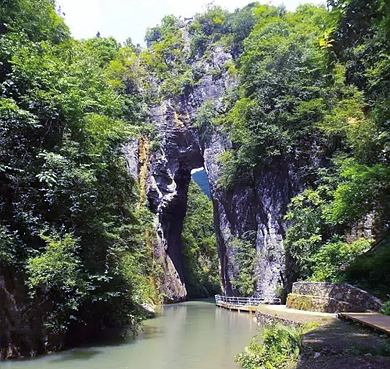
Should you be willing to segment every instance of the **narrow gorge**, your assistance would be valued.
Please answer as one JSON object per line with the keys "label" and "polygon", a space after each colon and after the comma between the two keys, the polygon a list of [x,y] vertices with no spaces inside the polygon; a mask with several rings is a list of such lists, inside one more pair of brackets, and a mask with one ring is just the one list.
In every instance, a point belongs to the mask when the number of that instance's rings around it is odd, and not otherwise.
{"label": "narrow gorge", "polygon": [[[212,133],[208,139],[203,141],[199,138],[199,131],[195,123],[197,111],[203,103],[208,103],[216,113],[223,108],[225,94],[237,87],[237,78],[229,74],[226,66],[234,58],[219,45],[212,50],[212,56],[209,62],[201,60],[190,67],[197,69],[202,69],[205,73],[194,87],[181,96],[163,100],[161,104],[151,108],[150,121],[157,130],[161,141],[161,147],[147,157],[147,177],[141,181],[146,191],[147,205],[157,216],[156,228],[157,239],[154,245],[154,258],[161,261],[164,272],[159,284],[161,290],[165,295],[165,302],[185,301],[187,294],[184,277],[181,243],[181,231],[186,209],[187,192],[192,169],[204,167],[208,177],[214,208],[215,225],[221,266],[220,276],[223,293],[230,295],[240,295],[234,281],[238,266],[235,263],[235,253],[234,240],[249,234],[255,253],[256,264],[254,267],[255,293],[266,299],[274,299],[277,289],[283,285],[286,278],[283,239],[286,227],[283,219],[289,202],[293,194],[294,180],[290,176],[287,166],[279,165],[258,172],[254,178],[236,183],[232,188],[225,189],[218,183],[222,170],[219,160],[220,156],[231,143],[218,131]],[[124,150],[129,170],[139,181],[145,162],[141,151],[146,142],[142,140],[128,145]],[[218,70],[218,77],[206,72]]]}
{"label": "narrow gorge", "polygon": [[[225,295],[284,299],[295,281],[348,283],[386,301],[390,293],[390,160],[389,41],[390,9],[386,1],[328,0],[326,6],[300,5],[294,10],[253,2],[233,11],[211,4],[190,19],[168,14],[145,32],[145,46],[135,45],[130,38],[120,43],[113,37],[102,37],[100,31],[91,39],[75,39],[54,0],[3,0],[0,13],[0,360],[30,357],[135,333],[154,307],[212,295],[221,290]],[[203,167],[210,187],[211,202],[192,181],[191,171]]]}

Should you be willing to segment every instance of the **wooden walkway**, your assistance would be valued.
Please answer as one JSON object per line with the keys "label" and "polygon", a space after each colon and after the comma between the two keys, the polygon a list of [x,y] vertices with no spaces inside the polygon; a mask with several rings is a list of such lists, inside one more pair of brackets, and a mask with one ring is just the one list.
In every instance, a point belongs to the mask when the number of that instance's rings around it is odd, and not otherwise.
{"label": "wooden walkway", "polygon": [[257,306],[251,306],[239,305],[231,304],[223,302],[219,302],[215,304],[217,305],[215,306],[223,308],[233,311],[244,312],[255,313],[256,311]]}
{"label": "wooden walkway", "polygon": [[216,306],[223,308],[240,312],[244,312],[255,313],[256,311],[256,307],[261,304],[270,304],[268,303],[280,304],[280,299],[276,298],[272,300],[266,300],[262,298],[250,297],[236,297],[220,295],[215,295]]}
{"label": "wooden walkway", "polygon": [[358,322],[373,329],[378,330],[387,334],[390,335],[390,317],[382,314],[373,312],[374,313],[352,313],[344,312],[338,314],[338,318],[347,319]]}

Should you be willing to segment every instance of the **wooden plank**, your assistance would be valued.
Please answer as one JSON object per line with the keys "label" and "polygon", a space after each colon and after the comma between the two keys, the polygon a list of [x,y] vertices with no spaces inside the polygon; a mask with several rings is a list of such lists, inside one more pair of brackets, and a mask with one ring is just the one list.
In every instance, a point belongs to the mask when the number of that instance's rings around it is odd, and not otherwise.
{"label": "wooden plank", "polygon": [[338,317],[355,321],[360,323],[371,328],[378,330],[390,335],[390,317],[379,313],[350,313],[344,312],[338,314]]}

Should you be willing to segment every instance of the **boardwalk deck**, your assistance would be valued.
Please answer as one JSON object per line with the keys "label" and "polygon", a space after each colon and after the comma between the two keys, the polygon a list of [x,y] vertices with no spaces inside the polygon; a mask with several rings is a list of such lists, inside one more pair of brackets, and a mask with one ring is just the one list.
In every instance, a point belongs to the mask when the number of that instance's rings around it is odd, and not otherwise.
{"label": "boardwalk deck", "polygon": [[383,332],[390,335],[390,317],[379,313],[352,313],[344,312],[338,314],[338,318],[347,319],[358,322],[369,327]]}
{"label": "boardwalk deck", "polygon": [[241,312],[244,312],[255,313],[256,311],[257,306],[253,306],[239,305],[231,304],[223,302],[219,302],[215,304],[217,305],[216,306],[230,310]]}
{"label": "boardwalk deck", "polygon": [[266,300],[262,298],[250,297],[239,297],[227,296],[215,295],[216,306],[223,308],[240,312],[242,311],[245,312],[256,313],[256,307],[261,304],[270,304],[268,303],[280,304],[280,298],[275,298],[271,300]]}

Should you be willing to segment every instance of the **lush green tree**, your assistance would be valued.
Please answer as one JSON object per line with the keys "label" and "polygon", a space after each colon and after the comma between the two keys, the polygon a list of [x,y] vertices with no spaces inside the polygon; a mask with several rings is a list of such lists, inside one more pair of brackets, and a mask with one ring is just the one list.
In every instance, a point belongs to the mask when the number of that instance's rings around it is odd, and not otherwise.
{"label": "lush green tree", "polygon": [[244,42],[244,52],[241,57],[240,67],[241,82],[238,99],[229,114],[225,128],[233,144],[231,151],[222,157],[226,172],[232,174],[228,181],[233,181],[237,178],[250,177],[254,168],[271,165],[273,161],[295,162],[299,156],[300,165],[309,168],[311,157],[318,157],[326,143],[316,128],[316,123],[320,122],[328,108],[326,96],[329,82],[323,52],[318,46],[318,38],[327,26],[328,16],[325,9],[303,6],[294,14],[285,13],[280,9],[261,5],[255,11],[258,21],[249,37]]}
{"label": "lush green tree", "polygon": [[191,84],[191,72],[190,67],[186,61],[186,53],[184,50],[184,41],[182,28],[183,24],[181,20],[173,15],[163,17],[161,24],[148,30],[146,34],[145,39],[149,48],[141,52],[140,57],[142,63],[150,75],[154,77],[154,82],[150,87],[154,89],[156,97],[161,99],[163,97],[167,98],[177,96],[184,94]]}
{"label": "lush green tree", "polygon": [[1,226],[0,270],[8,271],[26,282],[31,292],[25,300],[37,309],[43,309],[42,322],[50,336],[62,336],[86,330],[91,336],[79,335],[86,340],[106,328],[122,329],[135,326],[141,315],[137,305],[148,299],[157,298],[151,280],[153,267],[145,235],[151,223],[151,214],[138,203],[138,189],[135,180],[127,173],[120,147],[132,137],[142,134],[141,124],[135,118],[142,116],[143,105],[137,91],[128,91],[126,97],[116,83],[114,63],[119,57],[119,44],[113,39],[96,38],[82,42],[71,39],[61,18],[56,15],[53,2],[22,0],[14,2],[3,2],[1,12],[3,26],[0,41],[0,58],[2,62],[0,109],[0,191]]}
{"label": "lush green tree", "polygon": [[230,50],[232,54],[235,58],[239,57],[244,50],[243,46],[243,42],[249,35],[257,22],[257,18],[255,14],[255,11],[259,4],[258,2],[253,2],[240,9],[236,9],[233,13],[228,14],[226,18],[226,26],[232,36],[232,44],[228,46],[230,46]]}
{"label": "lush green tree", "polygon": [[0,10],[0,34],[5,34],[11,32],[17,35],[23,34],[27,36],[29,40],[37,42],[42,41],[48,41],[58,43],[69,39],[69,30],[61,18],[56,12],[54,7],[55,5],[55,0],[38,0],[34,1],[26,0],[2,0]]}
{"label": "lush green tree", "polygon": [[255,271],[255,267],[258,260],[258,255],[256,255],[256,251],[255,242],[253,241],[253,237],[247,237],[251,235],[250,233],[241,236],[240,238],[236,237],[231,237],[229,241],[231,247],[233,251],[233,285],[240,296],[252,296],[256,289],[257,277]]}
{"label": "lush green tree", "polygon": [[[330,1],[333,24],[330,33],[325,32],[321,47],[326,50],[328,67],[332,77],[332,85],[328,93],[332,103],[319,124],[325,134],[337,134],[343,138],[343,144],[332,154],[338,158],[332,164],[333,179],[329,182],[329,169],[320,173],[319,180],[292,201],[287,218],[291,221],[287,236],[287,245],[292,261],[295,265],[296,277],[335,281],[346,280],[382,295],[387,294],[385,271],[389,264],[388,239],[388,154],[387,99],[388,72],[384,59],[388,59],[388,31],[389,11],[387,3],[382,1]],[[369,232],[361,230],[368,228]]]}

